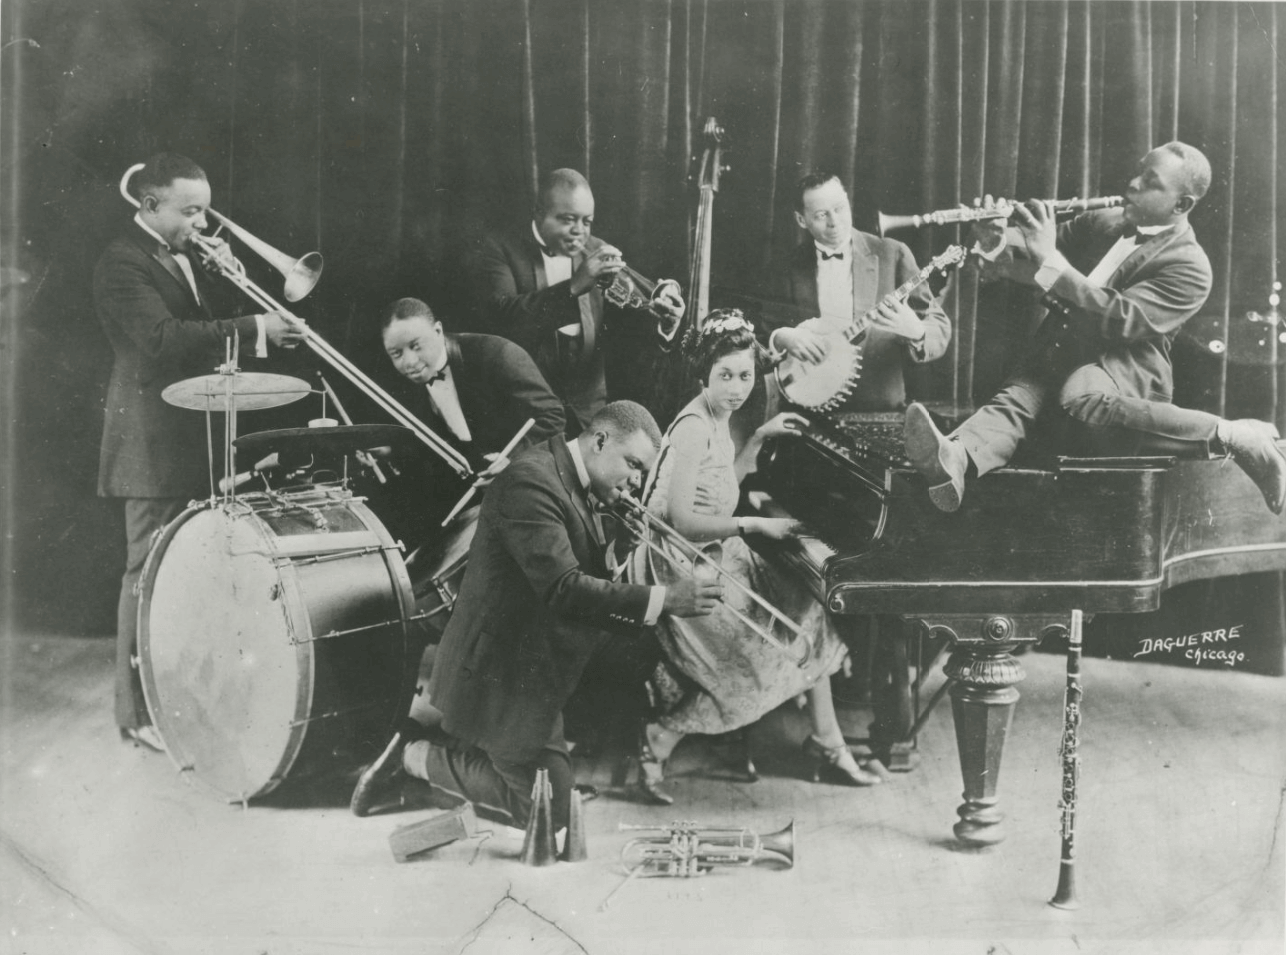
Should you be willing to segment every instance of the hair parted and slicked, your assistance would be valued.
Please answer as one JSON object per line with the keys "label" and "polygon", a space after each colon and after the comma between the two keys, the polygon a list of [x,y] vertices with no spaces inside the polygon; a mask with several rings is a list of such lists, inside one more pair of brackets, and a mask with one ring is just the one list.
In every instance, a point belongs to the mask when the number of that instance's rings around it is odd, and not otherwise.
{"label": "hair parted and slicked", "polygon": [[838,182],[847,196],[847,190],[837,174],[827,171],[821,171],[808,174],[802,177],[798,182],[795,195],[795,211],[802,213],[804,209],[804,197],[805,193],[822,186],[833,180]]}
{"label": "hair parted and slicked", "polygon": [[129,183],[129,190],[134,197],[141,201],[144,196],[153,195],[159,190],[168,187],[177,179],[185,179],[207,181],[206,172],[196,163],[187,157],[173,153],[159,153],[147,158],[144,168],[134,174]]}
{"label": "hair parted and slicked", "polygon": [[640,431],[646,434],[654,449],[659,449],[661,442],[661,432],[652,414],[645,408],[636,402],[622,399],[608,403],[594,415],[587,430],[590,432],[601,431],[615,438],[626,438]]}
{"label": "hair parted and slicked", "polygon": [[1202,151],[1191,145],[1175,140],[1156,148],[1165,151],[1179,158],[1183,162],[1184,180],[1184,193],[1198,200],[1204,197],[1210,186],[1212,175],[1209,161]]}
{"label": "hair parted and slicked", "polygon": [[541,180],[537,195],[535,208],[538,215],[548,208],[550,194],[562,190],[571,191],[582,187],[589,189],[589,183],[585,176],[576,170],[569,168],[560,168],[548,172]]}
{"label": "hair parted and slicked", "polygon": [[381,316],[379,328],[382,333],[396,320],[407,319],[423,316],[431,321],[439,321],[428,304],[418,298],[406,297],[397,300],[385,308]]}
{"label": "hair parted and slicked", "polygon": [[724,356],[754,348],[757,368],[759,356],[753,327],[745,318],[740,309],[715,309],[703,318],[701,332],[697,331],[695,325],[690,327],[684,337],[683,348],[692,374],[703,387],[707,384],[714,365]]}

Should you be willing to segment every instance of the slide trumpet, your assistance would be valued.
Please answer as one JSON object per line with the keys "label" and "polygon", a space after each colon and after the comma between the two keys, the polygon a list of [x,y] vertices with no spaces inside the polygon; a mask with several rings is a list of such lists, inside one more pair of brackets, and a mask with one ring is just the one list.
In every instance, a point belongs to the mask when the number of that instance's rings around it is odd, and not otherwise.
{"label": "slide trumpet", "polygon": [[[1018,203],[1001,199],[988,208],[980,206],[939,210],[919,215],[889,215],[877,213],[878,232],[881,236],[890,231],[906,228],[918,228],[929,225],[944,225],[1010,217]],[[1121,195],[1095,198],[1058,200],[1040,200],[1051,204],[1056,215],[1072,215],[1087,211],[1116,207],[1123,204],[1124,199]]]}
{"label": "slide trumpet", "polygon": [[[303,325],[307,347],[338,371],[443,459],[466,480],[474,476],[467,459],[385,391],[312,329]],[[320,253],[310,253],[296,260],[258,239],[213,209],[206,209],[209,214],[283,274],[286,282],[286,298],[296,302],[310,291],[320,276],[322,261]],[[279,313],[291,321],[298,321],[247,275],[243,264],[234,258],[229,263],[212,237],[197,233],[191,239],[207,264],[229,280],[265,311]],[[123,197],[137,208],[141,203],[128,192],[128,184],[133,175],[146,165],[140,163],[129,168],[122,177],[119,188]]]}
{"label": "slide trumpet", "polygon": [[[813,649],[812,641],[800,626],[720,565],[718,561],[674,529],[651,513],[638,501],[624,492],[620,497],[615,512],[627,530],[649,550],[665,559],[681,574],[695,574],[697,567],[703,563],[712,568],[717,575],[756,603],[769,614],[774,624],[779,623],[800,638],[804,652],[796,662],[802,668],[811,657]],[[796,656],[799,651],[783,642],[736,607],[725,602],[725,607],[748,628],[766,642],[789,656]],[[686,566],[665,548],[657,544],[651,537],[654,530],[690,561],[691,567]]]}

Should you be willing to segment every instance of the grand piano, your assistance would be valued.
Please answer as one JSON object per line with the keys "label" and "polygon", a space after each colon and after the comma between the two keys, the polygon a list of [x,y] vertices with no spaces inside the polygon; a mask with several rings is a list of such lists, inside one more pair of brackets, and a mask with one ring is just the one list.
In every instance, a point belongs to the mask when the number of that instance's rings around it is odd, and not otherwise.
{"label": "grand piano", "polygon": [[951,652],[946,665],[965,791],[954,834],[967,845],[992,845],[1005,837],[996,791],[1003,749],[1024,674],[1014,650],[1073,627],[1073,613],[1142,612],[1158,609],[1166,588],[1201,579],[1286,569],[1286,518],[1273,518],[1254,483],[1231,461],[1177,461],[1172,458],[1058,458],[1054,467],[1039,469],[1007,467],[970,483],[961,508],[956,513],[941,513],[930,503],[923,479],[911,468],[901,449],[901,415],[842,414],[816,417],[801,440],[775,442],[761,463],[762,479],[773,505],[804,521],[818,537],[794,547],[766,544],[768,556],[794,565],[833,613],[843,615],[894,615],[947,642]]}

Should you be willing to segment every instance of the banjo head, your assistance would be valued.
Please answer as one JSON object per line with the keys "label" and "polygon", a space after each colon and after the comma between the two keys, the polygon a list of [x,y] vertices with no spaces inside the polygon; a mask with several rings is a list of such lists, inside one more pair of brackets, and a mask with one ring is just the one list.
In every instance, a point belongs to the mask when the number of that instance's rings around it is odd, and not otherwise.
{"label": "banjo head", "polygon": [[809,410],[828,410],[845,398],[861,374],[861,352],[859,347],[839,337],[830,339],[826,357],[818,364],[812,364],[788,357],[777,366],[774,374],[783,393],[792,403]]}

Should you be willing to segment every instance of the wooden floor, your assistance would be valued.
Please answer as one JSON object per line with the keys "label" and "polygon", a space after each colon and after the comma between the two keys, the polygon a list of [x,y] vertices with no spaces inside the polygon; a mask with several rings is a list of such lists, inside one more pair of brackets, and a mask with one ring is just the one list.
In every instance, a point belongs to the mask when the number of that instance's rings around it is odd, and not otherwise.
{"label": "wooden floor", "polygon": [[[1022,658],[1028,674],[1007,748],[1000,786],[1009,839],[988,851],[961,850],[950,836],[961,787],[949,708],[939,708],[921,736],[921,768],[868,791],[804,782],[797,744],[806,731],[801,715],[787,706],[760,723],[752,735],[763,779],[754,785],[719,777],[719,753],[702,740],[687,741],[676,755],[673,811],[637,805],[610,791],[587,805],[589,861],[534,870],[517,863],[521,835],[501,830],[398,865],[386,845],[390,830],[430,814],[423,809],[358,819],[348,813],[344,785],[310,793],[303,807],[226,806],[184,783],[167,758],[119,743],[111,719],[111,641],[10,636],[0,641],[0,953],[226,953],[284,955],[323,953],[777,953],[1282,952],[1284,902],[1283,801],[1286,791],[1286,680],[1210,670],[1184,670],[1134,662],[1084,661],[1086,696],[1078,841],[1081,909],[1068,913],[1046,906],[1058,873],[1058,746],[1063,679],[1061,658],[1035,653]],[[796,821],[796,867],[723,870],[697,880],[643,879],[625,887],[605,913],[599,905],[621,880],[619,822],[666,822],[674,817],[774,831]],[[609,759],[577,766],[582,778],[609,789]],[[870,716],[856,709],[843,713],[847,729],[859,734]]]}

